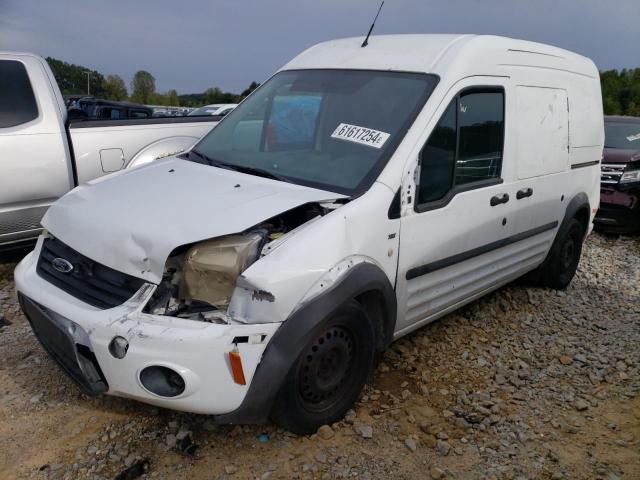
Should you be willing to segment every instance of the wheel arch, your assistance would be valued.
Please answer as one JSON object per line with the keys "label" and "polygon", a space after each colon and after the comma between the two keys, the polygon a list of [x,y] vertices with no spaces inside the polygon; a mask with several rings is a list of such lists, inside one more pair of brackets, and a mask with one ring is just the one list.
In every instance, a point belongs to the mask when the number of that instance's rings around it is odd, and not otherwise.
{"label": "wheel arch", "polygon": [[568,203],[562,220],[556,236],[556,240],[553,246],[556,246],[556,241],[566,229],[570,220],[575,218],[583,225],[585,237],[588,232],[588,228],[590,220],[591,210],[588,195],[584,192],[580,192],[575,194]]}
{"label": "wheel arch", "polygon": [[573,196],[567,205],[563,218],[557,231],[554,240],[544,261],[538,268],[529,274],[529,278],[535,282],[540,282],[544,272],[548,269],[554,253],[560,246],[561,239],[563,238],[569,228],[569,224],[572,219],[576,219],[583,224],[583,236],[587,236],[591,209],[587,193],[581,192]]}
{"label": "wheel arch", "polygon": [[215,417],[218,423],[260,423],[267,420],[278,392],[291,368],[305,346],[340,305],[355,299],[363,308],[374,323],[377,335],[376,348],[381,351],[392,341],[396,320],[397,306],[395,292],[385,273],[375,264],[364,262],[354,266],[330,289],[299,307],[283,323],[269,343],[257,368],[241,406],[233,412]]}

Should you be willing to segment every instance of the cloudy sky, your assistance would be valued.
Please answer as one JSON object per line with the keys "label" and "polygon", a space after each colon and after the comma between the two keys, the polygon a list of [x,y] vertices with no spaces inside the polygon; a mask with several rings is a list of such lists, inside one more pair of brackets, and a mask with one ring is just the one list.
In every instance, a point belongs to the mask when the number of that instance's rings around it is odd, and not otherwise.
{"label": "cloudy sky", "polygon": [[[363,35],[367,30],[378,6],[378,0],[114,0],[99,1],[78,0],[0,0],[0,50],[25,50],[87,66],[106,74],[120,74],[128,84],[136,70],[146,69],[156,77],[159,92],[174,88],[180,93],[201,92],[212,85],[226,90],[241,91],[253,80],[262,81],[294,55],[317,42],[334,38]],[[640,67],[640,0],[386,0],[374,33],[493,33],[553,44],[591,57],[601,69]]]}

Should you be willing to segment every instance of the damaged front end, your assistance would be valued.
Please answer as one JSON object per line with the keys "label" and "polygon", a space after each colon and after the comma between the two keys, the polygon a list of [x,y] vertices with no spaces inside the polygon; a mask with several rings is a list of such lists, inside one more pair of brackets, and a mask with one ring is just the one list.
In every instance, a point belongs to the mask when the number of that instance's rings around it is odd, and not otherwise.
{"label": "damaged front end", "polygon": [[[245,323],[246,319],[236,318],[228,313],[228,307],[242,273],[262,257],[268,254],[283,243],[286,239],[287,235],[339,207],[344,201],[333,203],[313,203],[305,204],[276,216],[243,232],[215,238],[176,248],[167,259],[162,280],[144,309],[145,313],[175,317],[214,323]],[[269,291],[257,290],[252,293],[254,299],[272,302],[276,299]]]}

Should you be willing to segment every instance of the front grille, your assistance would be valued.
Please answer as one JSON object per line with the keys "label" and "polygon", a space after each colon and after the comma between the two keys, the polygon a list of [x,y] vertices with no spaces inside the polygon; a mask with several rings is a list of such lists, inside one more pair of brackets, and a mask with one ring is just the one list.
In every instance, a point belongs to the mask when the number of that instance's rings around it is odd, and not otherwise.
{"label": "front grille", "polygon": [[18,292],[19,302],[39,342],[69,377],[79,385],[83,392],[89,395],[97,395],[108,390],[108,384],[93,352],[89,346],[76,343],[69,332],[71,325],[74,331],[82,330],[80,326],[71,322],[67,319],[57,315]]}
{"label": "front grille", "polygon": [[617,184],[619,181],[623,173],[625,168],[625,164],[601,164],[601,183],[606,184]]}
{"label": "front grille", "polygon": [[[44,240],[37,266],[37,271],[40,276],[60,289],[86,303],[102,309],[112,308],[122,304],[133,296],[145,282],[141,279],[122,273],[89,259],[57,239],[53,238],[48,238]],[[74,266],[68,273],[55,269],[52,263],[54,259],[62,259]]]}

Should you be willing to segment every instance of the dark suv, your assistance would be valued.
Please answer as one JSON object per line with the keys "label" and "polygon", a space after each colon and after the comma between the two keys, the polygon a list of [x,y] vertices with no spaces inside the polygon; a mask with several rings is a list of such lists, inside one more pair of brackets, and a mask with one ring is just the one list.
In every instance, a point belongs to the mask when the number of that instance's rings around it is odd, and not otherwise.
{"label": "dark suv", "polygon": [[605,116],[605,143],[603,159],[601,167],[601,193],[600,206],[594,221],[596,229],[614,233],[625,233],[640,232],[640,117]]}

